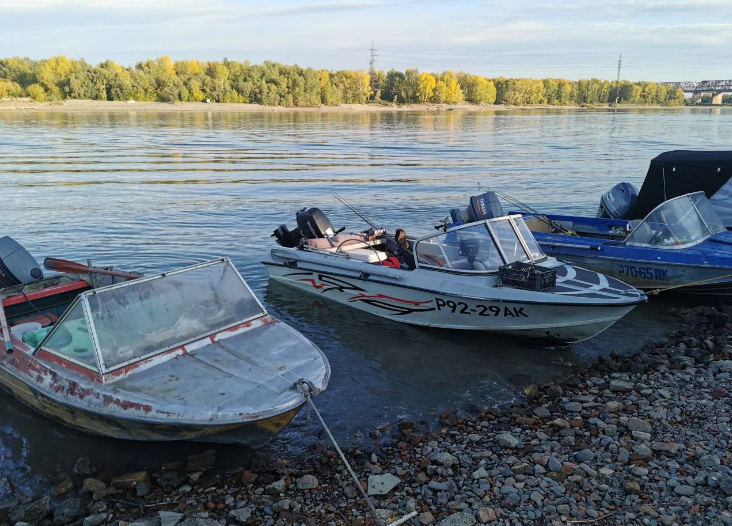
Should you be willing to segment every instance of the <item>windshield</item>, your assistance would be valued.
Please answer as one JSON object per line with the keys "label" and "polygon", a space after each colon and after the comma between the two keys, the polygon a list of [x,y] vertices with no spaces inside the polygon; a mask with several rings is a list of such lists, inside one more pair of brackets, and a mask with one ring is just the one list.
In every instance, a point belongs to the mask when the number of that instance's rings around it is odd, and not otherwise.
{"label": "windshield", "polygon": [[654,209],[633,231],[626,239],[627,244],[659,247],[664,248],[681,248],[699,243],[717,233],[725,230],[724,225],[702,191],[678,197],[665,202]]}
{"label": "windshield", "polygon": [[[491,220],[453,229],[446,233],[432,236],[418,241],[415,249],[418,265],[428,267],[439,267],[465,271],[495,272],[500,266],[517,261],[526,262],[544,259],[545,255],[537,245],[533,236],[520,216],[495,220]],[[520,239],[525,240],[530,252],[530,256],[524,249]],[[495,239],[500,243],[500,251],[496,244]],[[513,228],[514,221],[519,233]]]}

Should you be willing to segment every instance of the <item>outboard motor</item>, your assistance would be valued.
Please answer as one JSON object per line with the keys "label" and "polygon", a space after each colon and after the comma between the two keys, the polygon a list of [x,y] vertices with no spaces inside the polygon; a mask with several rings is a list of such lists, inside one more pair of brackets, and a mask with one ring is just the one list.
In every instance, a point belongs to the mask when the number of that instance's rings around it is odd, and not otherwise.
{"label": "outboard motor", "polygon": [[286,225],[282,225],[276,229],[272,235],[282,247],[293,248],[299,246],[301,239],[312,239],[330,237],[334,236],[336,233],[330,221],[327,217],[320,209],[316,208],[303,209],[296,214],[297,228],[290,231]]}
{"label": "outboard motor", "polygon": [[312,239],[330,237],[334,236],[335,232],[332,224],[325,214],[319,208],[312,208],[300,211],[296,214],[296,218],[298,226],[305,238]]}
{"label": "outboard motor", "polygon": [[453,209],[449,212],[453,223],[470,223],[503,216],[503,210],[499,200],[494,191],[489,191],[485,193],[477,196],[470,197],[470,205],[465,210]]}
{"label": "outboard motor", "polygon": [[0,239],[0,288],[32,283],[43,279],[43,273],[35,259],[30,253],[12,238],[5,236]]}
{"label": "outboard motor", "polygon": [[598,218],[618,219],[625,219],[627,214],[634,203],[638,195],[638,190],[631,184],[626,182],[622,182],[616,185],[602,196],[597,215]]}

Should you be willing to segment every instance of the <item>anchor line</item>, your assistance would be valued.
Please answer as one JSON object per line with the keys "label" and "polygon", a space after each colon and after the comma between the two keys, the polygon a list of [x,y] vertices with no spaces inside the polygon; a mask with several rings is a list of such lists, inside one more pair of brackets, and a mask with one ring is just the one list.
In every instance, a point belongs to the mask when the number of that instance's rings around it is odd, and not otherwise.
{"label": "anchor line", "polygon": [[387,525],[385,521],[379,516],[374,505],[342,451],[314,403],[312,399],[312,395],[316,390],[312,383],[303,379],[296,381],[295,387],[299,388],[303,393],[308,403],[308,411],[313,410],[334,446],[336,450],[351,476],[355,485],[360,491],[377,523],[381,526],[397,526],[417,515],[416,511],[411,512],[400,519]]}

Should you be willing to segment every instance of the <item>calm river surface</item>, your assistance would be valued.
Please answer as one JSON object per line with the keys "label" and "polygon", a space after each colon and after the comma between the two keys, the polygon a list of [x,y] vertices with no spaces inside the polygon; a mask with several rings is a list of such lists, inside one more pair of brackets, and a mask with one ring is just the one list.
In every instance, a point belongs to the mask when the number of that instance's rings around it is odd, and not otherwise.
{"label": "calm river surface", "polygon": [[[294,224],[294,213],[302,207],[318,206],[328,213],[335,226],[362,227],[361,221],[329,195],[335,189],[385,227],[404,226],[411,235],[426,231],[452,207],[464,207],[480,186],[506,192],[542,211],[595,214],[601,194],[620,180],[641,184],[651,158],[663,151],[681,148],[729,149],[732,132],[732,109],[690,109],[606,111],[551,110],[391,113],[99,113],[0,113],[0,235],[13,235],[39,259],[54,256],[146,272],[161,271],[228,254],[271,312],[294,326],[323,349],[332,364],[333,374],[329,390],[316,400],[323,414],[342,442],[369,441],[369,432],[379,423],[406,417],[431,420],[446,407],[486,406],[511,400],[526,382],[548,380],[564,370],[551,362],[560,357],[577,363],[613,351],[636,351],[645,339],[662,336],[674,323],[666,312],[670,300],[664,298],[639,308],[596,339],[561,351],[527,347],[517,342],[489,336],[419,329],[360,314],[312,296],[305,296],[268,282],[260,262],[273,244],[269,235],[280,223]],[[206,449],[200,444],[154,445],[99,439],[74,432],[30,412],[5,393],[0,393],[0,477],[9,476],[20,494],[54,481],[57,470],[67,470],[84,453],[106,463],[111,471],[150,467]],[[265,454],[299,453],[318,436],[319,428],[302,413]],[[245,452],[228,447],[219,455],[231,459]]]}

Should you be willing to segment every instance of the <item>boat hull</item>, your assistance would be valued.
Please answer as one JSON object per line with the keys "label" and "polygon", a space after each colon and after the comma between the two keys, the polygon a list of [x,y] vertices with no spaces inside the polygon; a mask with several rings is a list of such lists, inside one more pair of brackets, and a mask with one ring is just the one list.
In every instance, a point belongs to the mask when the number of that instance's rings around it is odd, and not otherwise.
{"label": "boat hull", "polygon": [[429,290],[388,284],[370,279],[362,279],[323,270],[308,269],[270,262],[265,262],[270,278],[287,285],[387,319],[415,325],[447,329],[488,331],[516,337],[537,339],[556,344],[572,343],[591,338],[606,329],[635,307],[637,303],[632,304],[595,306],[558,304],[475,298],[470,296],[470,290],[461,295],[447,294]]}
{"label": "boat hull", "polygon": [[662,261],[636,260],[603,256],[588,257],[542,244],[542,248],[550,255],[562,261],[616,278],[638,289],[647,291],[671,289],[676,293],[701,295],[732,296],[732,268],[708,267]]}
{"label": "boat hull", "polygon": [[57,401],[27,383],[0,364],[0,386],[26,406],[55,421],[77,430],[102,437],[140,441],[192,441],[240,444],[254,447],[262,445],[277,436],[282,429],[287,426],[299,411],[302,405],[284,413],[260,420],[221,425],[195,425],[172,423],[153,423],[138,419],[125,418],[86,411]]}

